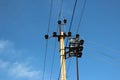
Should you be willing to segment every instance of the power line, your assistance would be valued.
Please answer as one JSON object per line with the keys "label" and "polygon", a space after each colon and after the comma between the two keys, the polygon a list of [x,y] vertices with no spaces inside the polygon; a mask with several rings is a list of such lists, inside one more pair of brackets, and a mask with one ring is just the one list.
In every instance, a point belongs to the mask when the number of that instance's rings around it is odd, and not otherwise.
{"label": "power line", "polygon": [[[55,57],[56,44],[56,40],[55,39],[54,48],[52,61],[51,71],[50,76],[50,80],[52,80],[53,68]],[[58,26],[56,29],[58,33]]]}
{"label": "power line", "polygon": [[[42,80],[44,80],[45,72],[46,61],[47,53],[48,44],[48,40],[47,39],[46,44],[45,53],[44,60],[43,73]],[[49,19],[48,24],[48,29],[47,34],[49,34],[50,27],[51,19],[52,12],[53,0],[51,0],[50,7]]]}
{"label": "power line", "polygon": [[[112,56],[107,54],[107,53],[99,51],[100,53],[99,54],[109,58],[115,60],[116,61],[120,61],[120,59],[118,59]],[[94,48],[88,47],[91,49],[92,49]],[[96,50],[96,51],[97,51],[98,50]],[[94,51],[95,51],[95,50],[94,50]]]}
{"label": "power line", "polygon": [[[70,32],[72,25],[75,12],[77,3],[77,0],[76,0],[74,6],[72,16],[70,23],[69,32]],[[71,63],[71,61],[69,61],[68,68],[67,72],[68,70],[69,72],[69,67]],[[68,38],[67,37],[66,45],[67,47],[68,42]],[[67,73],[67,75],[68,75],[68,74]]]}
{"label": "power line", "polygon": [[120,66],[120,64],[111,63],[110,61],[105,60],[105,58],[99,58],[93,57],[93,54],[88,54],[90,57],[100,61],[104,62],[108,64],[119,68]]}
{"label": "power line", "polygon": [[60,8],[59,17],[62,15],[62,12],[63,0],[61,0]]}
{"label": "power line", "polygon": [[82,9],[79,22],[76,33],[78,33],[80,26],[82,19],[84,12],[86,4],[86,0],[84,0],[83,8]]}
{"label": "power line", "polygon": [[120,54],[120,51],[117,50],[109,47],[102,44],[99,44],[95,42],[93,42],[89,40],[88,42],[87,40],[87,42],[97,46],[105,49],[112,52],[112,53],[116,53]]}
{"label": "power line", "polygon": [[50,26],[51,20],[52,10],[53,4],[53,0],[51,0],[50,7],[49,19],[48,26],[48,33],[46,34],[49,34]]}
{"label": "power line", "polygon": [[69,31],[71,30],[72,25],[75,12],[77,3],[77,0],[76,0],[74,6],[72,14],[72,16],[70,24]]}
{"label": "power line", "polygon": [[[70,58],[68,62],[67,73],[69,73],[71,63],[71,59]],[[67,75],[68,77],[68,74]]]}
{"label": "power line", "polygon": [[[69,32],[70,32],[72,25],[75,12],[77,3],[77,0],[76,0],[74,6],[72,14],[72,17],[70,23]],[[66,45],[67,47],[68,41],[68,40],[67,38]]]}
{"label": "power line", "polygon": [[50,80],[52,80],[52,76],[53,68],[55,57],[56,44],[56,40],[55,39],[54,49],[52,61],[51,72],[50,76]]}
{"label": "power line", "polygon": [[46,44],[45,53],[44,60],[43,73],[42,80],[44,80],[45,67],[46,63],[47,50],[48,45],[48,41],[47,39]]}

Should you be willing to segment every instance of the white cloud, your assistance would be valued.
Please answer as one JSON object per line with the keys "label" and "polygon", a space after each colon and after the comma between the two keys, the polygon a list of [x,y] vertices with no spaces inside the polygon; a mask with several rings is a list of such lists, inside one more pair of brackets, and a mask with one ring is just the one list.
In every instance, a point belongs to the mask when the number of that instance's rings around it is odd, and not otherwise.
{"label": "white cloud", "polygon": [[22,56],[23,53],[24,55],[27,54],[27,51],[22,49],[22,50],[16,48],[15,44],[13,44],[15,43],[9,40],[6,40],[0,39],[0,59],[9,60],[11,61],[12,60],[16,61],[21,60],[23,60],[19,58],[21,57],[25,57],[25,60],[27,56]]}
{"label": "white cloud", "polygon": [[15,77],[18,78],[26,78],[30,80],[36,80],[40,79],[40,71],[34,70],[32,70],[32,68],[24,64],[16,63],[14,63],[12,67],[9,69],[9,73],[10,75]]}
{"label": "white cloud", "polygon": [[10,62],[7,62],[0,60],[0,69],[3,69],[8,67],[9,63]]}
{"label": "white cloud", "polygon": [[7,48],[13,44],[8,40],[0,40],[0,49],[4,49]]}
{"label": "white cloud", "polygon": [[[10,76],[16,80],[26,79],[27,80],[39,80],[41,79],[40,75],[41,77],[41,72],[40,70],[36,70],[34,67],[34,66],[31,65],[29,60],[26,60],[30,57],[27,56],[27,58],[25,57],[24,59],[23,57],[25,56],[21,56],[22,55],[20,54],[24,54],[26,53],[22,50],[17,50],[15,47],[14,43],[8,40],[0,40],[0,70],[1,70],[5,73],[4,75],[5,77]],[[22,60],[21,58],[19,57],[22,57]]]}
{"label": "white cloud", "polygon": [[19,62],[13,63],[1,60],[0,61],[0,70],[1,68],[4,72],[4,70],[8,72],[4,75],[7,77],[8,75],[15,79],[24,79],[24,78],[28,80],[40,80],[41,76],[41,71],[39,70],[35,70],[35,68],[34,68],[30,65],[27,64],[27,65],[23,63],[17,63]]}
{"label": "white cloud", "polygon": [[8,40],[0,40],[0,53],[5,53],[11,50],[12,49],[14,44],[10,41]]}

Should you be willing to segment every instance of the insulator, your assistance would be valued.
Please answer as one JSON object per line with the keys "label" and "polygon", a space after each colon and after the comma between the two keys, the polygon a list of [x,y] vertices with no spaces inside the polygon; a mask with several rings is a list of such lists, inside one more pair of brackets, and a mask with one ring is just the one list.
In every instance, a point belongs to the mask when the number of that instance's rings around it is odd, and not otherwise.
{"label": "insulator", "polygon": [[79,49],[81,52],[83,50],[83,46],[80,46]]}
{"label": "insulator", "polygon": [[57,35],[57,33],[55,32],[53,32],[53,37],[56,37]]}
{"label": "insulator", "polygon": [[68,32],[68,36],[71,37],[71,32]]}
{"label": "insulator", "polygon": [[58,20],[58,24],[60,25],[62,23],[61,20]]}
{"label": "insulator", "polygon": [[65,18],[64,21],[65,25],[67,22],[67,20]]}
{"label": "insulator", "polygon": [[67,36],[65,32],[64,31],[64,36]]}
{"label": "insulator", "polygon": [[83,57],[82,56],[82,52],[79,52],[77,56],[79,58]]}
{"label": "insulator", "polygon": [[48,39],[48,35],[45,35],[45,39]]}
{"label": "insulator", "polygon": [[76,38],[79,38],[79,34],[76,34]]}
{"label": "insulator", "polygon": [[84,40],[80,40],[80,45],[83,45],[84,44]]}

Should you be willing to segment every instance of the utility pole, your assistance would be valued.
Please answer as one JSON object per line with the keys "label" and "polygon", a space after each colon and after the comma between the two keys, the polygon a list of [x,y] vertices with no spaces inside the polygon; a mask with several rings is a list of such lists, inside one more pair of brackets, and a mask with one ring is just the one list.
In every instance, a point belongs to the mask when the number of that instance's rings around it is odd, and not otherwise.
{"label": "utility pole", "polygon": [[64,43],[64,39],[65,35],[64,37],[64,31],[63,33],[61,26],[62,28],[62,24],[61,21],[58,21],[59,28],[60,30],[59,29],[60,33],[59,39],[60,49],[60,59],[61,69],[60,73],[61,71],[60,75],[61,74],[60,80],[66,80],[66,65],[65,54]]}
{"label": "utility pole", "polygon": [[[59,43],[59,47],[60,51],[59,49],[60,53],[60,80],[66,80],[66,60],[65,53],[64,40],[66,37],[71,37],[71,32],[67,32],[69,33],[67,35],[66,33],[62,31],[62,25],[65,25],[67,22],[66,18],[65,20],[64,18],[63,22],[60,20],[58,20],[59,30],[59,35],[57,35],[57,32],[53,32],[53,37],[59,38],[58,39]],[[45,39],[48,39],[49,36],[47,35],[45,35]]]}
{"label": "utility pole", "polygon": [[[60,51],[59,49],[60,53],[60,80],[67,80],[66,77],[66,60],[67,58],[76,57],[76,71],[77,75],[76,73],[77,77],[77,80],[79,80],[78,64],[78,58],[81,58],[82,54],[83,47],[84,41],[85,40],[80,40],[79,42],[79,34],[76,34],[76,38],[71,38],[70,41],[69,46],[67,47],[64,46],[64,39],[67,37],[71,37],[71,32],[67,32],[69,33],[67,35],[66,33],[62,31],[62,25],[65,25],[67,22],[66,18],[65,20],[64,18],[63,22],[60,20],[58,20],[59,30],[59,35],[57,35],[57,32],[53,32],[53,36],[52,37],[58,38],[59,43],[59,47]],[[45,35],[45,39],[48,39],[50,37],[47,35]]]}
{"label": "utility pole", "polygon": [[65,33],[61,31],[60,34],[61,35],[60,38],[60,43],[59,41],[60,45],[60,58],[61,68],[61,72],[60,70],[61,74],[61,79],[59,80],[66,80],[66,66],[65,53],[64,44],[64,40],[63,33]]}

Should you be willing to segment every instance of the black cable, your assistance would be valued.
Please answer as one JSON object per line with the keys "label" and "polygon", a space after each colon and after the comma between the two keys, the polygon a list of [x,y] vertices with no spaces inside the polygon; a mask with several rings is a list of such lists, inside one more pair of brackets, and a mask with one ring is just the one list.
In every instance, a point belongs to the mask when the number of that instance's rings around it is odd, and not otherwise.
{"label": "black cable", "polygon": [[[82,16],[83,16],[86,4],[86,0],[84,0],[84,2],[82,10],[80,17],[80,19],[76,33],[78,33],[80,25],[82,20]],[[71,61],[69,61],[68,68],[67,72],[68,70],[69,72],[69,68]],[[68,44],[68,39],[67,42]],[[67,47],[67,44],[66,45]]]}
{"label": "black cable", "polygon": [[74,16],[77,3],[77,0],[76,0],[74,6],[72,14],[72,16],[70,24],[69,31],[71,30],[72,25]]}
{"label": "black cable", "polygon": [[[69,59],[67,70],[67,73],[69,73],[71,63],[71,59]],[[67,75],[68,77],[68,74]]]}
{"label": "black cable", "polygon": [[86,4],[86,0],[84,0],[83,8],[82,9],[79,22],[76,33],[78,33],[81,23],[84,12]]}
{"label": "black cable", "polygon": [[60,8],[59,17],[61,16],[62,12],[63,0],[61,0]]}
{"label": "black cable", "polygon": [[[99,54],[109,58],[117,61],[120,61],[120,58],[119,60],[116,58],[107,54],[107,53],[100,51],[100,53]],[[89,47],[91,48],[90,49],[95,49],[93,48]],[[94,51],[95,51],[96,50],[94,50]]]}
{"label": "black cable", "polygon": [[45,67],[46,61],[47,49],[48,45],[48,41],[47,39],[46,44],[45,53],[44,60],[43,73],[42,80],[44,80]]}
{"label": "black cable", "polygon": [[[119,68],[120,66],[120,64],[116,64],[109,61],[105,60],[105,58],[101,58],[103,57],[99,58],[93,57],[93,54],[86,54],[88,55],[92,58],[93,58],[100,61],[104,62],[108,64]],[[99,52],[99,54],[100,54],[100,53]],[[97,55],[97,57],[98,57],[98,56]]]}
{"label": "black cable", "polygon": [[[70,32],[72,25],[75,12],[77,3],[77,0],[76,0],[74,6],[72,16],[70,24],[69,31]],[[66,41],[66,47],[68,43],[68,37]],[[69,61],[68,68],[70,65],[71,61],[70,63]],[[67,71],[69,71],[69,67],[68,69]],[[66,75],[67,75],[67,74],[66,73]]]}
{"label": "black cable", "polygon": [[93,42],[89,40],[88,42],[87,40],[87,42],[97,46],[105,49],[112,52],[112,53],[116,53],[120,54],[120,51],[117,50],[109,47],[102,44],[99,44],[95,42]]}
{"label": "black cable", "polygon": [[[46,60],[47,54],[48,42],[48,41],[47,39],[46,44],[45,53],[44,60],[43,73],[42,80],[44,80],[44,79],[45,73],[44,75],[45,71]],[[49,34],[50,26],[51,19],[52,11],[53,0],[51,0],[50,7],[49,20],[48,25],[48,29],[47,36]]]}
{"label": "black cable", "polygon": [[52,76],[53,68],[55,57],[56,44],[56,39],[55,41],[54,50],[53,54],[52,63],[51,69],[50,80],[52,80]]}
{"label": "black cable", "polygon": [[52,10],[53,4],[53,0],[51,0],[50,7],[49,19],[48,26],[48,33],[46,34],[49,34],[50,26],[51,20]]}
{"label": "black cable", "polygon": [[[72,17],[70,23],[69,32],[70,32],[72,25],[74,16],[77,3],[77,0],[76,0],[74,6],[72,14]],[[66,45],[67,47],[68,41],[68,40],[67,38]]]}

